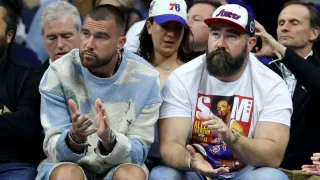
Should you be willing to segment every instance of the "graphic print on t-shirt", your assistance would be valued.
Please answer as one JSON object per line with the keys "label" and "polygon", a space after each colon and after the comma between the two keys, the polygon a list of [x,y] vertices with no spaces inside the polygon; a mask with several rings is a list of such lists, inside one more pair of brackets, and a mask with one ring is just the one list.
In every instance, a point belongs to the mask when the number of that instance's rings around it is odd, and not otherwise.
{"label": "graphic print on t-shirt", "polygon": [[238,132],[242,135],[247,137],[249,132],[253,114],[254,107],[253,106],[254,102],[253,98],[249,97],[245,97],[237,95],[231,96],[225,96],[207,95],[199,93],[195,110],[195,115],[193,123],[192,132],[192,136],[189,143],[194,146],[197,151],[201,153],[207,161],[211,164],[214,169],[221,167],[221,166],[230,167],[230,171],[235,171],[244,166],[245,164],[239,161],[237,158],[226,145],[223,141],[222,141],[208,129],[202,125],[202,122],[199,118],[199,113],[201,112],[206,116],[212,113],[221,119],[232,129]]}

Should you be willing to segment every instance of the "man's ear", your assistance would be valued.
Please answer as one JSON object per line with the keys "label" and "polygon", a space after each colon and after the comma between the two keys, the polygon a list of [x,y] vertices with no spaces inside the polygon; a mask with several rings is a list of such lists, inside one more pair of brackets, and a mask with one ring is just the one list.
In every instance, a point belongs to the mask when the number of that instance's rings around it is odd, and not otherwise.
{"label": "man's ear", "polygon": [[310,41],[315,41],[318,37],[320,33],[320,28],[318,27],[314,27],[316,28],[312,28],[310,32]]}
{"label": "man's ear", "polygon": [[9,44],[12,42],[14,34],[14,32],[15,31],[11,30],[9,31],[8,32],[6,36],[8,45]]}
{"label": "man's ear", "polygon": [[123,49],[123,47],[126,42],[126,36],[120,36],[119,39],[117,47],[117,50],[119,50]]}
{"label": "man's ear", "polygon": [[251,52],[251,51],[255,45],[256,45],[257,41],[256,37],[249,37],[248,41],[247,44],[248,42],[247,46],[248,50],[247,48],[247,52]]}

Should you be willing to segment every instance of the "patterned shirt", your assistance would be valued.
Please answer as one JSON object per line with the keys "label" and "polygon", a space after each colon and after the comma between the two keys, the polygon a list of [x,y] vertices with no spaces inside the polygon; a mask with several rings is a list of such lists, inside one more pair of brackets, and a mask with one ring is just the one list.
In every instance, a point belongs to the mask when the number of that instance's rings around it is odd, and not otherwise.
{"label": "patterned shirt", "polygon": [[[115,166],[124,163],[134,163],[142,166],[147,156],[148,149],[154,138],[154,125],[158,119],[159,115],[159,108],[162,102],[160,92],[161,89],[158,71],[153,68],[150,64],[140,57],[132,53],[125,50],[122,57],[122,61],[117,72],[111,78],[100,78],[95,76],[86,68],[82,66],[79,55],[79,50],[75,49],[52,63],[46,72],[40,83],[41,103],[41,122],[45,132],[44,151],[48,158],[39,166],[49,163],[68,162],[73,162],[85,167],[96,173],[103,173]],[[105,156],[100,153],[99,147],[100,142],[96,133],[89,136],[87,141],[90,145],[85,152],[78,154],[72,151],[68,146],[66,142],[67,135],[71,127],[71,112],[67,104],[68,99],[74,99],[81,114],[86,114],[94,121],[95,113],[94,103],[97,98],[101,98],[103,104],[107,112],[112,130],[116,137],[116,143],[112,152]],[[94,124],[90,127],[94,128]]]}

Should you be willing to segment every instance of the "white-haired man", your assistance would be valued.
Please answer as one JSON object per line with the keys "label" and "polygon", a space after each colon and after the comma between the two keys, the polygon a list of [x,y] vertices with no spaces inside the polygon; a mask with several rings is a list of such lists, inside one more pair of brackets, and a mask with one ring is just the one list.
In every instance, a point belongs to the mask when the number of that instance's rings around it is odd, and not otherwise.
{"label": "white-haired man", "polygon": [[40,23],[41,31],[47,52],[49,56],[49,60],[47,60],[43,66],[43,69],[47,69],[48,65],[64,55],[68,53],[73,49],[79,48],[80,44],[80,35],[81,21],[79,13],[76,7],[72,5],[65,1],[56,1],[47,5],[43,10],[40,19]]}

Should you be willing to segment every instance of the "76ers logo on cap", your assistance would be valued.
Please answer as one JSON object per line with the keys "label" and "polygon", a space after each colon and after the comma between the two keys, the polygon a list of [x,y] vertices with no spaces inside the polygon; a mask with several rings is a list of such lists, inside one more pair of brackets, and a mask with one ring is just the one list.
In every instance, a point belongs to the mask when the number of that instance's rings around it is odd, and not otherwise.
{"label": "76ers logo on cap", "polygon": [[178,4],[175,2],[170,2],[169,7],[170,5],[170,10],[174,10],[175,9],[178,13],[180,10],[180,4]]}

